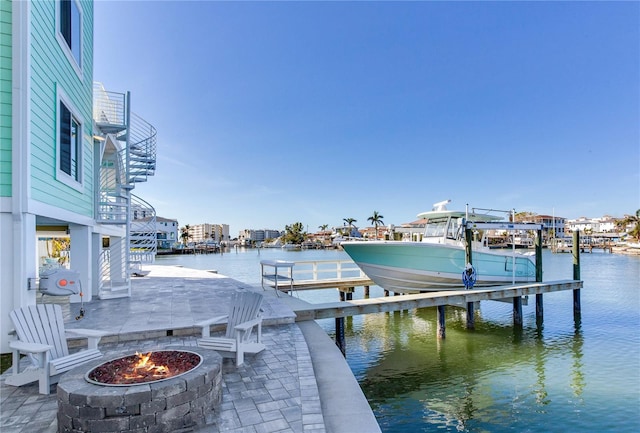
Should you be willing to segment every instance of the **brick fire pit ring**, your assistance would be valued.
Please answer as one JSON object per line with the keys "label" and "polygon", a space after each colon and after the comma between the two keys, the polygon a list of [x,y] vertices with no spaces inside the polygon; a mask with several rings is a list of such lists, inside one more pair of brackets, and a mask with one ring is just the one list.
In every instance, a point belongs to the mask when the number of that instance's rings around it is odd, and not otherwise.
{"label": "brick fire pit ring", "polygon": [[113,387],[89,382],[85,379],[86,373],[103,363],[107,359],[98,359],[75,368],[61,377],[57,388],[58,410],[58,433],[95,432],[106,432],[110,431],[127,432],[151,431],[156,432],[171,432],[189,427],[204,425],[220,403],[222,398],[222,358],[217,352],[195,347],[178,347],[170,350],[183,350],[201,355],[202,361],[198,367],[181,375],[156,382]]}

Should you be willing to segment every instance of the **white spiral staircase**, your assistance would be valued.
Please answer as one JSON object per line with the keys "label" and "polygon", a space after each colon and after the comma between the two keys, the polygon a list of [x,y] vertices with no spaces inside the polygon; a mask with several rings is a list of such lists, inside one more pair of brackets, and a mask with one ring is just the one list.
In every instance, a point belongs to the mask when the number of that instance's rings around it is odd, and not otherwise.
{"label": "white spiral staircase", "polygon": [[130,93],[107,92],[100,83],[94,83],[94,115],[95,129],[94,140],[100,147],[100,161],[99,186],[96,203],[96,223],[122,225],[126,227],[126,235],[122,237],[110,237],[108,242],[104,242],[99,269],[99,298],[107,298],[125,296],[130,296],[130,280],[132,272],[142,264],[153,263],[157,249],[155,209],[149,203],[131,193],[137,183],[147,181],[148,177],[155,175],[156,163],[156,129],[142,118],[130,111]]}

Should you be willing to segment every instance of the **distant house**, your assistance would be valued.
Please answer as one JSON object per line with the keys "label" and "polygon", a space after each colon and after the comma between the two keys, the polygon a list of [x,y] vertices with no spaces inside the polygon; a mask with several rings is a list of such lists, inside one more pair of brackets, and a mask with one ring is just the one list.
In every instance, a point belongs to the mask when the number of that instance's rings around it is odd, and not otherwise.
{"label": "distant house", "polygon": [[[160,250],[168,250],[174,248],[179,241],[179,230],[178,221],[175,219],[171,219],[155,216],[155,222],[157,249]],[[144,231],[153,217],[134,218],[131,223],[131,233],[135,235]]]}
{"label": "distant house", "polygon": [[543,240],[547,240],[553,238],[561,238],[565,237],[566,218],[562,217],[545,215],[534,215],[532,221],[526,221],[529,222],[533,222],[538,224],[542,224],[542,228]]}
{"label": "distant house", "polygon": [[[155,240],[135,239],[127,235],[132,213],[136,211],[154,214],[152,206],[132,194],[136,183],[146,181],[155,171],[155,128],[130,111],[128,93],[109,92],[93,80],[93,44],[94,4],[88,0],[65,1],[0,1],[0,21],[2,25],[0,44],[1,72],[0,103],[2,107],[0,145],[0,330],[10,330],[9,313],[12,309],[41,302],[42,296],[37,290],[37,281],[42,272],[63,266],[79,272],[84,300],[130,295],[129,265],[134,251],[137,259],[149,260],[149,251],[155,251]],[[0,352],[8,352],[8,333],[0,334]],[[80,294],[69,297],[72,303],[81,301]]]}
{"label": "distant house", "polygon": [[418,241],[422,239],[427,219],[419,219],[412,222],[407,223],[403,223],[402,225],[394,227],[395,236],[400,238],[402,240]]}
{"label": "distant house", "polygon": [[612,233],[617,231],[616,223],[617,219],[608,215],[606,215],[600,218],[592,218],[582,217],[568,221],[568,226],[570,231],[579,231],[583,233]]}

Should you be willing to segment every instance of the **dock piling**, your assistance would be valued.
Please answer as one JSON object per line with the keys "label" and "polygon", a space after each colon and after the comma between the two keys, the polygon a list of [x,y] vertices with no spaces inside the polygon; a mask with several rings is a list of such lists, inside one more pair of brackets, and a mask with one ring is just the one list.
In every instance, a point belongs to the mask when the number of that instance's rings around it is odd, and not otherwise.
{"label": "dock piling", "polygon": [[[466,260],[467,264],[472,265],[472,241],[471,243],[472,235],[472,230],[469,228],[465,228],[465,236],[467,241],[465,251]],[[474,302],[467,302],[466,327],[470,330],[474,330],[475,328]],[[471,287],[465,287],[468,289]]]}
{"label": "dock piling", "polygon": [[335,337],[337,346],[340,350],[342,354],[346,357],[346,347],[344,317],[336,317],[335,320],[335,325],[336,333]]}
{"label": "dock piling", "polygon": [[445,306],[443,305],[438,305],[437,308],[437,315],[438,313],[437,322],[437,335],[438,339],[445,339],[446,335]]}
{"label": "dock piling", "polygon": [[[579,230],[576,230],[573,234],[573,280],[580,280],[580,255],[579,238],[580,240]],[[581,312],[580,289],[573,289],[573,302],[574,320],[580,321]]]}
{"label": "dock piling", "polygon": [[517,296],[513,298],[513,322],[514,326],[519,328],[523,326],[522,300],[522,296]]}
{"label": "dock piling", "polygon": [[[536,240],[535,246],[536,268],[536,282],[543,282],[542,251],[542,230],[538,230]],[[543,321],[544,310],[543,301],[543,295],[543,293],[536,294],[536,325],[541,328]]]}

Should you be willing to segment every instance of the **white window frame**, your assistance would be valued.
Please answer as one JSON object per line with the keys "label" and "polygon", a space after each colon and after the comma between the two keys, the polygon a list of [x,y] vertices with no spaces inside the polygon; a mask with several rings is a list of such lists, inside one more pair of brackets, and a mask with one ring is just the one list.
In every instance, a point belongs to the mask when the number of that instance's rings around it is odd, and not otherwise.
{"label": "white window frame", "polygon": [[61,24],[62,17],[61,0],[56,0],[55,4],[56,6],[56,38],[62,50],[69,62],[76,72],[78,76],[82,79],[83,75],[83,70],[82,66],[83,62],[83,24],[84,20],[82,6],[78,0],[69,0],[77,8],[79,16],[79,21],[78,25],[79,31],[79,42],[78,40],[79,48],[79,59],[76,59],[72,49],[68,44],[62,33]]}
{"label": "white window frame", "polygon": [[[59,87],[57,91],[56,106],[56,179],[68,186],[80,192],[84,191],[83,180],[83,162],[84,144],[83,140],[84,134],[84,120],[79,111],[63,91]],[[62,149],[62,144],[60,139],[61,131],[61,109],[60,104],[64,104],[66,108],[70,113],[71,119],[76,121],[78,125],[76,134],[77,148],[73,150],[73,142],[72,145],[72,154],[75,153],[76,161],[76,175],[77,179],[67,173],[61,169]]]}

